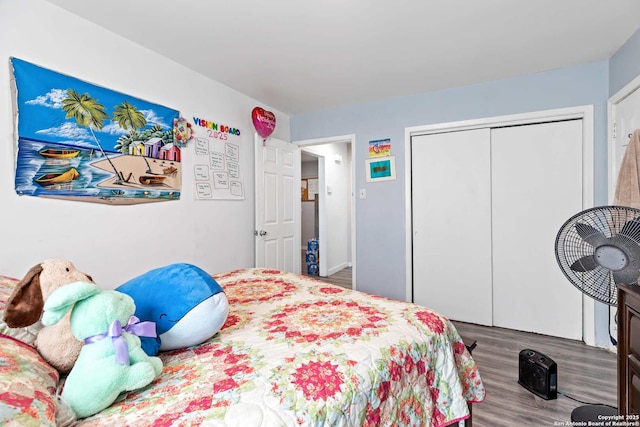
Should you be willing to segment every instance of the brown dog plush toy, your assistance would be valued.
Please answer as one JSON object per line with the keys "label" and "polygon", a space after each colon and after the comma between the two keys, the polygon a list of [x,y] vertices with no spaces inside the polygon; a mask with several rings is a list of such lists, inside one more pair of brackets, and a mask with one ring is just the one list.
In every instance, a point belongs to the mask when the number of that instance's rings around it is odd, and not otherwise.
{"label": "brown dog plush toy", "polygon": [[[77,270],[71,262],[58,259],[49,259],[31,268],[15,288],[8,300],[4,314],[4,321],[10,328],[22,328],[33,325],[39,321],[43,312],[44,303],[51,294],[56,290],[67,284],[80,281],[93,282],[90,276]],[[62,373],[68,373],[74,365],[82,347],[83,343],[74,337],[70,329],[70,312],[55,325],[42,327],[37,334],[35,345],[38,351],[47,362]]]}

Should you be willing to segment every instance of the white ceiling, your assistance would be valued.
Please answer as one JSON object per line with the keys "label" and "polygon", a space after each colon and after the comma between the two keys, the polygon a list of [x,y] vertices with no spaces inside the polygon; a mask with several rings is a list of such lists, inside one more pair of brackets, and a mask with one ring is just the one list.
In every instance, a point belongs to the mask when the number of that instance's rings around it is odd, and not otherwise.
{"label": "white ceiling", "polygon": [[640,0],[417,0],[230,0],[226,1],[198,0],[46,0],[63,8],[289,115],[499,79],[607,59],[640,27]]}

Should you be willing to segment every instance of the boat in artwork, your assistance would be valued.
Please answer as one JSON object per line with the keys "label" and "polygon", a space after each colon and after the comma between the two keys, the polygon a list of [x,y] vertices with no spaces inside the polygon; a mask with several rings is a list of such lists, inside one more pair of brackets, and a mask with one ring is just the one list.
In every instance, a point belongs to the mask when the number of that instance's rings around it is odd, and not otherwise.
{"label": "boat in artwork", "polygon": [[42,186],[47,186],[57,184],[66,183],[77,179],[81,174],[73,167],[61,173],[50,173],[44,174],[35,179],[34,181]]}
{"label": "boat in artwork", "polygon": [[165,176],[149,175],[143,175],[138,178],[141,185],[162,185],[166,177]]}
{"label": "boat in artwork", "polygon": [[39,151],[39,154],[44,157],[58,159],[70,159],[76,157],[81,151],[77,149],[64,149],[50,148],[46,148]]}
{"label": "boat in artwork", "polygon": [[168,167],[163,169],[163,174],[168,175],[172,174],[177,172],[179,170],[174,166],[170,166]]}

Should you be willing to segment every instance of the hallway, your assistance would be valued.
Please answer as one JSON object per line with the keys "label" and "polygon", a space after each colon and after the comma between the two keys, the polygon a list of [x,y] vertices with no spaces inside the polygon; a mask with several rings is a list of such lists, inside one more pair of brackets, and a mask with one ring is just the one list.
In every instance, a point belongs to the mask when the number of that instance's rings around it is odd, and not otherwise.
{"label": "hallway", "polygon": [[314,277],[322,281],[346,288],[348,289],[352,289],[352,267],[347,267],[327,277],[323,277],[312,275],[307,274],[307,265],[305,260],[305,256],[306,252],[302,250],[301,261],[301,271],[303,275],[307,276]]}

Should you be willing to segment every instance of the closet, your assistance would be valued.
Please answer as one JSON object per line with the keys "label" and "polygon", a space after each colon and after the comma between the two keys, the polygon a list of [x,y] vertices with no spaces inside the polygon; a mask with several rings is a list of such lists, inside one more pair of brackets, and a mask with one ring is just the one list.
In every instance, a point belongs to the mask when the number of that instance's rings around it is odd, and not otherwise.
{"label": "closet", "polygon": [[554,248],[556,234],[564,222],[583,208],[583,164],[582,119],[434,133],[411,137],[411,153],[413,292],[414,302],[434,309],[454,320],[532,332],[574,339],[582,339],[582,294],[564,276],[556,262]]}

